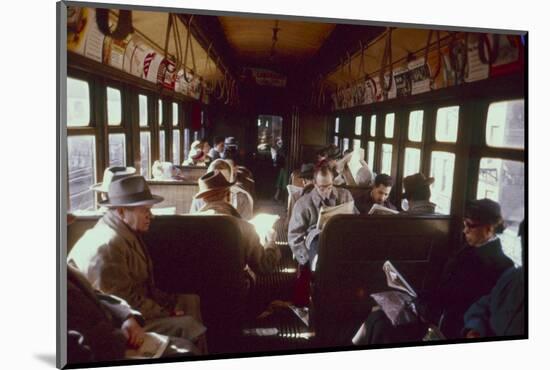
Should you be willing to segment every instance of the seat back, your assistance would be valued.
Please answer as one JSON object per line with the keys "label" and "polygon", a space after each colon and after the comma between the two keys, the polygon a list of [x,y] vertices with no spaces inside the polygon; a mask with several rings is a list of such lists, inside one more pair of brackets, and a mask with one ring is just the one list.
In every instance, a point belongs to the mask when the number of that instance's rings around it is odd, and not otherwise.
{"label": "seat back", "polygon": [[325,226],[320,238],[317,268],[312,286],[312,300],[313,322],[316,335],[321,343],[331,345],[349,345],[353,333],[367,316],[374,303],[369,294],[389,290],[382,267],[386,260],[390,260],[415,290],[429,289],[435,285],[445,260],[449,253],[451,218],[447,216],[432,215],[426,216],[394,215],[390,216],[338,215],[331,218]]}
{"label": "seat back", "polygon": [[203,166],[182,166],[178,167],[181,168],[182,174],[186,180],[187,181],[191,182],[195,182],[207,172],[207,167]]}
{"label": "seat back", "polygon": [[197,182],[181,181],[170,180],[166,181],[149,180],[147,182],[150,188],[152,194],[161,196],[165,199],[159,203],[154,205],[154,208],[175,207],[176,209],[176,214],[187,214],[189,212],[193,198],[198,192],[198,186]]}

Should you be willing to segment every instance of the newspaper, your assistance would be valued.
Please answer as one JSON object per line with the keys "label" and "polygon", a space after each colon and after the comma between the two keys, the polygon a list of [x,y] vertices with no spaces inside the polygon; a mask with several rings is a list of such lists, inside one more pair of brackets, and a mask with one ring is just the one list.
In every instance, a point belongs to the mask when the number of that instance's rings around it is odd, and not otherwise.
{"label": "newspaper", "polygon": [[399,212],[375,203],[371,208],[368,213],[368,215],[390,215],[399,214]]}
{"label": "newspaper", "polygon": [[339,214],[353,214],[355,206],[353,201],[349,201],[336,206],[330,207],[326,207],[322,206],[320,210],[318,219],[317,224],[317,229],[321,230],[329,219],[333,216]]}
{"label": "newspaper", "polygon": [[416,292],[393,265],[390,261],[386,261],[383,266],[383,270],[386,276],[386,280],[389,287],[399,290],[400,291],[388,291],[371,294],[371,296],[381,308],[394,326],[403,325],[413,323],[418,321],[418,313],[414,301],[417,296]]}
{"label": "newspaper", "polygon": [[159,358],[163,353],[167,347],[169,343],[169,337],[152,332],[148,332],[144,334],[144,341],[142,345],[137,349],[130,349],[126,351],[125,356],[127,358],[134,359],[138,359]]}

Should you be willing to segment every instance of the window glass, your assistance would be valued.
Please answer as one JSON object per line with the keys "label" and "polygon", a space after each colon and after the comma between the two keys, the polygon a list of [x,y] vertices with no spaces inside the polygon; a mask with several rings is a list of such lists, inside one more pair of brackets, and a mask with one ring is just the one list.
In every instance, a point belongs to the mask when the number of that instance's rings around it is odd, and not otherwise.
{"label": "window glass", "polygon": [[355,135],[361,135],[362,131],[362,116],[357,116],[355,119],[355,132],[354,130]]}
{"label": "window glass", "polygon": [[524,202],[524,162],[506,160],[494,158],[481,158],[477,188],[477,199],[484,198],[492,199],[500,204],[503,217],[505,221],[506,228],[504,232],[500,237],[503,247],[504,252],[518,265],[522,265],[521,256],[521,242],[517,235],[520,222],[524,219],[525,215]]}
{"label": "window glass", "polygon": [[[180,156],[180,131],[178,130],[173,130],[172,135],[172,150],[173,164],[177,165],[181,165],[183,161],[181,157]],[[187,153],[185,153],[185,158],[187,155]]]}
{"label": "window glass", "polygon": [[375,146],[375,142],[373,141],[369,141],[367,144],[367,162],[371,170],[375,169],[374,168],[374,162]]}
{"label": "window glass", "polygon": [[405,151],[404,169],[403,176],[405,177],[410,175],[415,174],[420,172],[420,162],[421,150],[416,148],[406,148]]}
{"label": "window glass", "polygon": [[[188,129],[184,129],[184,158],[187,158],[189,153],[190,147],[190,130]],[[179,136],[179,132],[178,130],[178,134]],[[179,141],[178,142],[179,144]]]}
{"label": "window glass", "polygon": [[77,127],[88,126],[90,122],[90,95],[88,82],[71,78],[67,78],[67,127]]}
{"label": "window glass", "polygon": [[199,138],[199,133],[198,131],[194,131],[193,134],[193,141],[197,141]]}
{"label": "window glass", "polygon": [[115,134],[109,134],[109,166],[126,166],[125,138],[125,134],[121,133]]}
{"label": "window glass", "polygon": [[68,171],[70,211],[94,209],[94,193],[89,189],[95,182],[96,165],[95,154],[95,137],[91,135],[87,136],[68,136]]}
{"label": "window glass", "polygon": [[393,113],[388,113],[390,114],[386,114],[385,121],[385,137],[388,138],[392,138],[394,134],[394,126],[395,114]]}
{"label": "window glass", "polygon": [[333,140],[334,145],[339,146],[339,138],[338,136],[334,136],[334,142]]}
{"label": "window glass", "polygon": [[158,101],[158,121],[159,125],[162,125],[163,123],[163,106],[162,101],[160,98]]}
{"label": "window glass", "polygon": [[160,157],[159,155],[160,161],[166,161],[165,150],[165,132],[164,130],[160,130],[159,133],[159,143]]}
{"label": "window glass", "polygon": [[141,175],[145,177],[145,178],[149,178],[150,170],[150,160],[151,156],[150,143],[150,132],[140,132],[140,145],[141,171]]}
{"label": "window glass", "polygon": [[457,141],[458,124],[459,114],[459,106],[451,106],[453,107],[440,108],[438,109],[436,119],[436,140],[442,142],[453,142],[453,143]]}
{"label": "window glass", "polygon": [[382,144],[382,164],[381,173],[383,173],[391,176],[391,172],[392,156],[393,146],[390,144]]}
{"label": "window glass", "polygon": [[433,151],[431,157],[431,163],[430,176],[435,178],[431,191],[432,195],[430,200],[436,204],[436,212],[444,214],[450,214],[450,208],[451,204],[454,170],[455,154],[447,152]]}
{"label": "window glass", "polygon": [[147,100],[148,100],[147,96],[143,95],[139,95],[139,126],[144,127],[148,125],[148,115]]}
{"label": "window glass", "polygon": [[495,147],[503,147],[524,149],[524,99],[517,100],[493,103],[489,106],[486,127],[486,135],[487,145]]}
{"label": "window glass", "polygon": [[120,90],[108,87],[107,88],[107,105],[108,121],[108,125],[113,126],[119,126],[121,123],[121,94]]}
{"label": "window glass", "polygon": [[177,103],[176,103],[172,103],[172,116],[173,114],[172,121],[174,126],[177,126],[179,123],[178,105]]}
{"label": "window glass", "polygon": [[411,141],[418,142],[422,141],[423,117],[423,110],[414,111],[410,112],[409,118],[409,122],[408,139]]}
{"label": "window glass", "polygon": [[343,151],[345,151],[349,149],[349,139],[347,138],[343,138]]}
{"label": "window glass", "polygon": [[372,115],[371,117],[370,126],[370,135],[371,137],[375,137],[376,135],[376,115]]}
{"label": "window glass", "polygon": [[353,148],[354,150],[358,148],[361,148],[361,140],[359,139],[354,139],[353,142]]}
{"label": "window glass", "polygon": [[335,120],[335,126],[334,131],[335,133],[339,133],[339,119],[338,116]]}

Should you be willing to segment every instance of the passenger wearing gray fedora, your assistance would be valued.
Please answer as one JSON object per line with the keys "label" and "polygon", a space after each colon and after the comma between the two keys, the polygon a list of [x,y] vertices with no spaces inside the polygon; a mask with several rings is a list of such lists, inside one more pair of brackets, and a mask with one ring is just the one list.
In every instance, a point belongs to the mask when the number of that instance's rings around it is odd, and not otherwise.
{"label": "passenger wearing gray fedora", "polygon": [[197,295],[168,294],[155,287],[152,262],[141,235],[148,231],[153,216],[150,210],[153,205],[162,201],[163,197],[152,195],[143,176],[130,176],[112,182],[109,186],[107,199],[98,203],[109,209],[93,228],[87,231],[71,250],[67,258],[69,263],[73,264],[84,273],[94,288],[108,294],[112,294],[124,299],[133,307],[142,313],[145,320],[144,330],[195,341],[204,334],[206,329],[202,324],[199,299]]}

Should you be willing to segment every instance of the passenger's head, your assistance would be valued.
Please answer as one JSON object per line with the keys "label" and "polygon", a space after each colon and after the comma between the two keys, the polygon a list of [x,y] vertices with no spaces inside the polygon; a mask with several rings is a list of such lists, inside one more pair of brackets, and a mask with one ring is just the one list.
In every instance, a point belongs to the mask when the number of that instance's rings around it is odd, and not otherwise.
{"label": "passenger's head", "polygon": [[206,154],[210,151],[211,147],[207,139],[204,138],[200,140],[200,144],[202,151]]}
{"label": "passenger's head", "polygon": [[505,229],[500,206],[497,202],[485,198],[471,201],[466,204],[463,223],[464,223],[464,229],[463,229],[466,241],[470,246],[477,247],[484,244],[498,233],[502,233]]}
{"label": "passenger's head", "polygon": [[314,184],[316,190],[322,198],[328,198],[331,193],[333,185],[333,175],[331,170],[326,166],[322,166],[315,169],[314,174]]}
{"label": "passenger's head", "polygon": [[233,169],[231,164],[226,161],[222,159],[215,159],[209,166],[207,172],[211,172],[215,170],[219,171],[223,174],[227,181],[231,181],[233,177]]}
{"label": "passenger's head", "polygon": [[206,155],[202,148],[204,144],[200,142],[202,141],[196,140],[191,145],[189,153],[189,159],[194,163],[200,162],[204,160]]}
{"label": "passenger's head", "polygon": [[380,174],[375,177],[374,185],[371,191],[371,196],[372,200],[376,203],[381,204],[385,202],[389,196],[391,189],[393,185],[393,181],[392,177],[386,174]]}
{"label": "passenger's head", "polygon": [[219,153],[223,153],[225,144],[225,139],[224,137],[216,136],[214,139],[213,143],[215,150]]}
{"label": "passenger's head", "polygon": [[327,154],[327,148],[323,148],[318,151],[317,150],[316,157],[317,163],[321,162],[322,161],[326,160]]}
{"label": "passenger's head", "polygon": [[342,158],[341,152],[339,148],[333,144],[331,144],[327,149],[327,156],[328,166],[330,169],[334,169],[337,165],[337,161]]}
{"label": "passenger's head", "polygon": [[142,233],[148,231],[152,217],[151,207],[155,204],[164,200],[161,196],[152,195],[146,182],[142,176],[129,176],[110,183],[108,194],[108,199],[98,203],[108,208],[113,212],[131,229],[135,232]]}
{"label": "passenger's head", "polygon": [[199,188],[199,192],[195,195],[194,199],[203,199],[205,203],[209,203],[217,201],[229,201],[229,188],[235,184],[235,182],[229,182],[221,172],[216,170],[209,172],[199,178],[198,182]]}
{"label": "passenger's head", "polygon": [[418,201],[429,200],[431,196],[430,186],[434,181],[434,177],[426,178],[421,172],[416,174],[405,177],[403,181],[404,185],[404,190],[403,197],[410,201]]}
{"label": "passenger's head", "polygon": [[277,137],[276,140],[276,145],[278,148],[282,148],[283,144],[283,141],[281,137]]}
{"label": "passenger's head", "polygon": [[299,177],[302,181],[304,187],[308,185],[313,183],[313,177],[315,166],[311,163],[306,163],[301,165]]}

